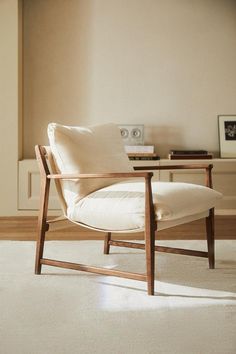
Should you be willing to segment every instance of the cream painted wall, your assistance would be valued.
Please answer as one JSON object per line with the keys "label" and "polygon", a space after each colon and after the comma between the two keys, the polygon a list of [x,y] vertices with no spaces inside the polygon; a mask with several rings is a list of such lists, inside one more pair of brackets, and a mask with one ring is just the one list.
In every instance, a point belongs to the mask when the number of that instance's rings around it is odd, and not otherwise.
{"label": "cream painted wall", "polygon": [[34,157],[33,146],[37,143],[47,143],[46,126],[51,120],[66,124],[91,124],[110,121],[125,124],[144,123],[146,127],[146,143],[154,143],[162,156],[166,156],[169,148],[203,148],[218,153],[218,137],[217,114],[236,114],[236,1],[231,0],[50,0],[25,1],[24,15],[25,19],[24,36],[24,70],[25,78],[24,93],[24,157]]}
{"label": "cream painted wall", "polygon": [[18,78],[19,71],[18,68],[18,22],[18,16],[20,13],[18,10],[18,0],[1,0],[0,3],[0,87],[0,164],[1,171],[0,192],[0,216],[6,216],[15,215],[17,212],[17,164],[20,150],[18,137],[19,119],[20,114],[19,109],[18,100],[21,90]]}
{"label": "cream painted wall", "polygon": [[[34,1],[24,0],[24,88],[25,92],[23,104],[22,99],[21,26],[21,0],[0,0],[0,154],[1,177],[0,190],[0,216],[25,215],[30,211],[18,211],[17,183],[18,179],[17,163],[18,159],[34,156],[33,144],[46,142],[46,124],[52,120],[67,124],[90,124],[109,121],[120,123],[145,123],[147,130],[147,142],[156,144],[159,152],[164,156],[170,147],[204,147],[214,151],[218,150],[216,115],[222,113],[236,113],[236,65],[236,2],[232,0],[72,0],[40,0]],[[22,132],[21,112],[24,107],[24,128]],[[22,153],[22,136],[24,140],[24,152]]]}

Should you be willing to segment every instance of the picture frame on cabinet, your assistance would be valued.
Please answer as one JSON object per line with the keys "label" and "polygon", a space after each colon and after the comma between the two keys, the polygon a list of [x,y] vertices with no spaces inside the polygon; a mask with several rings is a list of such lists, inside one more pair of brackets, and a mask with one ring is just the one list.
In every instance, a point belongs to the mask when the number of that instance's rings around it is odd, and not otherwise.
{"label": "picture frame on cabinet", "polygon": [[218,123],[219,135],[220,153],[220,157],[223,158],[236,158],[236,115],[231,114],[233,115],[218,115]]}

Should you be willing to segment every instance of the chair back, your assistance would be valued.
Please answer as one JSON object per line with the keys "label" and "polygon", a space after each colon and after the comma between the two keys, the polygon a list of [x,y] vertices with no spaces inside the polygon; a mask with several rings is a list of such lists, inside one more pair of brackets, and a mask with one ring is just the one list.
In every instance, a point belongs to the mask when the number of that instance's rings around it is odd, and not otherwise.
{"label": "chair back", "polygon": [[[133,172],[133,168],[125,151],[123,141],[118,126],[112,123],[86,127],[72,126],[65,126],[55,123],[48,124],[48,136],[51,150],[57,173],[62,174],[85,174]],[[113,184],[119,181],[115,178],[91,178],[89,179],[69,179],[60,181],[63,196],[68,207],[72,207],[86,196],[95,191]]]}
{"label": "chair back", "polygon": [[[41,176],[41,178],[43,174],[44,176],[50,174],[50,173],[55,174],[59,173],[59,172],[56,167],[53,156],[50,146],[44,146],[36,145],[35,150],[37,159],[39,164],[39,168]],[[63,195],[61,183],[59,179],[54,180],[59,199],[60,204],[64,214],[66,217],[67,211],[67,205],[66,203]]]}

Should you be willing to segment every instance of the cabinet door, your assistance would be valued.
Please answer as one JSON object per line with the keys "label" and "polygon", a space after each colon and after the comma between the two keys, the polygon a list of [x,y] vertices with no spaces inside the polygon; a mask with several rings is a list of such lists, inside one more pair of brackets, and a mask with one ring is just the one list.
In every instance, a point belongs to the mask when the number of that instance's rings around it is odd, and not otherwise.
{"label": "cabinet door", "polygon": [[236,159],[215,159],[213,165],[214,165],[213,172],[213,187],[217,190],[223,194],[223,198],[219,204],[217,208],[219,213],[224,214],[232,215],[236,215]]}
{"label": "cabinet door", "polygon": [[[40,203],[40,176],[37,161],[32,159],[33,160],[25,160],[19,161],[18,167],[19,169],[19,186],[18,207],[19,210],[38,210]],[[50,188],[49,209],[57,211],[61,209],[56,190],[54,183],[53,181]]]}

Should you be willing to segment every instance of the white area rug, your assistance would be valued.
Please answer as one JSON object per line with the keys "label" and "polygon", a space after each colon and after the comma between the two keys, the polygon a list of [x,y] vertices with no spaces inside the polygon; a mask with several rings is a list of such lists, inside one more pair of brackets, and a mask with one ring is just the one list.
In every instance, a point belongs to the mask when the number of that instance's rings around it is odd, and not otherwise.
{"label": "white area rug", "polygon": [[[216,241],[216,270],[208,270],[207,259],[159,253],[156,254],[156,279],[155,284],[156,296],[152,297],[146,295],[146,284],[142,282],[112,277],[101,276],[44,266],[42,275],[33,275],[35,246],[35,242],[0,241],[0,354],[7,354],[107,354],[160,354],[164,353],[183,354],[236,354],[236,241]],[[101,241],[47,241],[44,256],[64,260],[125,269],[130,271],[143,272],[145,265],[143,251],[111,247],[111,255],[103,255],[103,245]],[[205,241],[159,241],[157,244],[205,250]]]}

